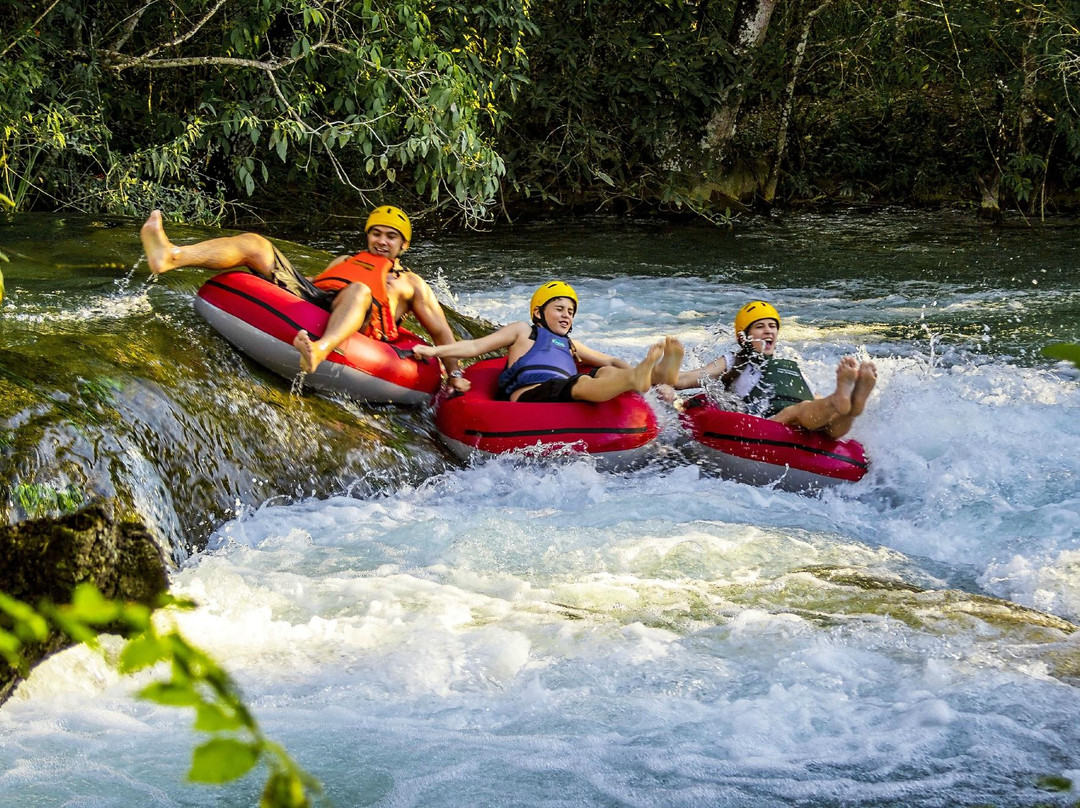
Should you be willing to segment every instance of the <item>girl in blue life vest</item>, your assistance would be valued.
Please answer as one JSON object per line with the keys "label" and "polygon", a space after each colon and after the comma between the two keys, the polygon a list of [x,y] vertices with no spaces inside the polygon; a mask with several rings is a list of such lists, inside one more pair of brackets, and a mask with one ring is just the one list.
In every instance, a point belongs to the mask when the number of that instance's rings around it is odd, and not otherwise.
{"label": "girl in blue life vest", "polygon": [[780,317],[774,306],[762,301],[751,301],[737,313],[734,324],[739,350],[727,353],[704,367],[680,373],[672,386],[676,389],[699,387],[704,379],[717,379],[743,403],[747,412],[792,426],[821,431],[837,439],[850,430],[856,417],[863,412],[866,402],[876,383],[876,366],[871,362],[858,363],[853,356],[844,357],[836,370],[837,387],[830,395],[820,398],[814,397],[795,361],[775,358],[774,354],[780,326]]}
{"label": "girl in blue life vest", "polygon": [[[571,286],[558,280],[541,286],[533,295],[529,305],[532,322],[520,321],[505,326],[485,337],[437,346],[416,346],[413,354],[419,358],[467,359],[507,347],[507,367],[499,377],[499,395],[511,401],[534,402],[607,401],[627,391],[645,392],[654,384],[671,384],[676,381],[683,352],[682,344],[670,336],[651,346],[644,360],[633,368],[624,361],[592,349],[568,338],[578,306],[578,297]],[[581,374],[577,366],[579,362],[592,367],[590,371]]]}

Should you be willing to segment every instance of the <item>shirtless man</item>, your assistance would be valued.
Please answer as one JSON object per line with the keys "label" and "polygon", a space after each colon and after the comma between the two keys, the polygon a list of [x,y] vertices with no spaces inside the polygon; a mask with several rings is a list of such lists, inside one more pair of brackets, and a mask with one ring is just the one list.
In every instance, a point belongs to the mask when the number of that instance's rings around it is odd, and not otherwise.
{"label": "shirtless man", "polygon": [[[151,271],[155,275],[181,267],[194,267],[215,270],[246,268],[331,312],[322,339],[314,340],[301,329],[292,343],[299,353],[299,370],[312,373],[338,345],[354,332],[361,331],[375,338],[392,339],[397,324],[408,313],[413,313],[437,345],[449,345],[456,341],[435,294],[421,277],[402,266],[398,256],[408,248],[411,237],[411,224],[404,212],[391,206],[382,206],[372,211],[365,225],[368,253],[388,259],[394,264],[384,275],[385,300],[380,300],[382,292],[361,280],[350,281],[346,272],[329,273],[331,269],[343,270],[352,257],[340,255],[315,280],[303,277],[267,238],[253,233],[211,239],[188,245],[176,246],[166,236],[160,211],[154,210],[142,227],[140,235]],[[470,384],[460,376],[456,360],[448,358],[444,363],[451,386],[458,390],[467,390]]]}

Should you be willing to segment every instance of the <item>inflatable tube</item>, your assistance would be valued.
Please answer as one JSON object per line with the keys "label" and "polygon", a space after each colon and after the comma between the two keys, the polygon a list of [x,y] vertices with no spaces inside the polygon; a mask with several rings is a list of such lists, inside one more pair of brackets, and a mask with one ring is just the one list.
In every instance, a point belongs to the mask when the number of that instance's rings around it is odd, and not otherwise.
{"label": "inflatable tube", "polygon": [[703,394],[684,401],[680,420],[693,439],[692,449],[705,466],[725,476],[756,485],[775,484],[784,490],[811,491],[839,483],[858,481],[866,474],[868,464],[863,447],[854,440],[835,440],[820,432],[809,432],[756,416],[720,409]]}
{"label": "inflatable tube", "polygon": [[472,385],[468,393],[457,395],[441,393],[436,400],[435,424],[442,438],[453,453],[463,460],[475,455],[488,456],[520,450],[538,449],[542,452],[566,447],[596,456],[608,468],[622,468],[639,464],[646,456],[659,431],[656,415],[642,396],[636,393],[626,393],[604,403],[522,403],[496,400],[497,379],[507,360],[499,358],[477,362],[464,372]]}
{"label": "inflatable tube", "polygon": [[[322,334],[330,313],[247,271],[228,271],[210,278],[199,290],[195,302],[195,310],[233,346],[260,364],[287,379],[293,379],[299,371],[299,354],[291,344],[298,331],[305,328],[315,339]],[[437,360],[417,361],[411,357],[412,346],[423,342],[415,335],[401,328],[399,338],[392,342],[383,342],[355,333],[343,342],[315,371],[305,377],[304,384],[319,389],[347,394],[359,400],[376,403],[422,404],[431,400],[441,383],[441,369]]]}

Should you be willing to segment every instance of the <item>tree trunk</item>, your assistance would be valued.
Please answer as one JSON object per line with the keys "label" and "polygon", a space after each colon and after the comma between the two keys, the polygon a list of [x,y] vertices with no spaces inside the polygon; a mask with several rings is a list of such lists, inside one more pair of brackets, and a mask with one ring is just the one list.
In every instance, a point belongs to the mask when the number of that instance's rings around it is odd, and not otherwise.
{"label": "tree trunk", "polygon": [[786,98],[776,136],[774,159],[762,191],[762,196],[766,204],[771,205],[775,197],[781,166],[785,156],[788,132],[795,101],[795,95],[798,78],[805,55],[812,27],[817,15],[836,2],[836,0],[827,0],[808,14],[796,52],[791,71],[791,76],[786,89]]}
{"label": "tree trunk", "polygon": [[[739,0],[729,38],[734,56],[741,65],[743,76],[750,76],[757,52],[764,40],[778,0]],[[745,79],[739,78],[725,89],[721,103],[713,113],[707,125],[703,141],[703,147],[709,155],[719,162],[724,158],[727,146],[734,135],[740,109],[745,97]]]}
{"label": "tree trunk", "polygon": [[1002,216],[1000,201],[1000,189],[1001,175],[1000,171],[995,170],[989,182],[980,175],[976,175],[975,180],[981,194],[979,217],[995,222],[1001,221]]}
{"label": "tree trunk", "polygon": [[[152,607],[169,586],[165,556],[144,525],[132,522],[116,524],[104,507],[96,505],[64,518],[35,520],[0,528],[0,591],[32,606],[48,601],[57,604],[69,603],[76,585],[87,582],[95,584],[106,598],[138,602]],[[22,653],[30,668],[73,642],[64,634],[53,629],[45,641],[24,646]],[[18,672],[0,658],[0,704],[7,700],[22,678]],[[4,618],[0,622],[5,628],[11,624]]]}

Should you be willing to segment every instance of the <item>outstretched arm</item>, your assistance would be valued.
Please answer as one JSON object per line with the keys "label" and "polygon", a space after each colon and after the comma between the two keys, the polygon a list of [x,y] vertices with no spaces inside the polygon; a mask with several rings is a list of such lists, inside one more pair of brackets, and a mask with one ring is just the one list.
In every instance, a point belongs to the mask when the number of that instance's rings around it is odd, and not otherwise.
{"label": "outstretched arm", "polygon": [[471,358],[512,345],[517,339],[528,336],[530,328],[526,322],[517,322],[503,327],[489,335],[477,339],[458,341],[435,346],[417,345],[413,350],[414,355],[421,359],[433,357],[448,360]]}
{"label": "outstretched arm", "polygon": [[677,389],[684,389],[696,387],[700,387],[703,381],[708,378],[717,378],[727,371],[727,360],[722,356],[706,366],[692,370],[680,372],[673,387]]}
{"label": "outstretched arm", "polygon": [[583,363],[595,367],[603,367],[612,366],[618,368],[628,368],[631,366],[625,361],[596,350],[592,349],[580,342],[574,341],[575,354],[577,359]]}
{"label": "outstretched arm", "polygon": [[[444,312],[433,291],[424,279],[417,275],[411,274],[414,279],[411,307],[412,312],[420,323],[427,331],[436,345],[443,346],[449,346],[455,344],[455,337],[449,325]],[[452,373],[458,369],[456,358],[450,357],[445,357],[448,361],[444,362],[447,372]]]}

